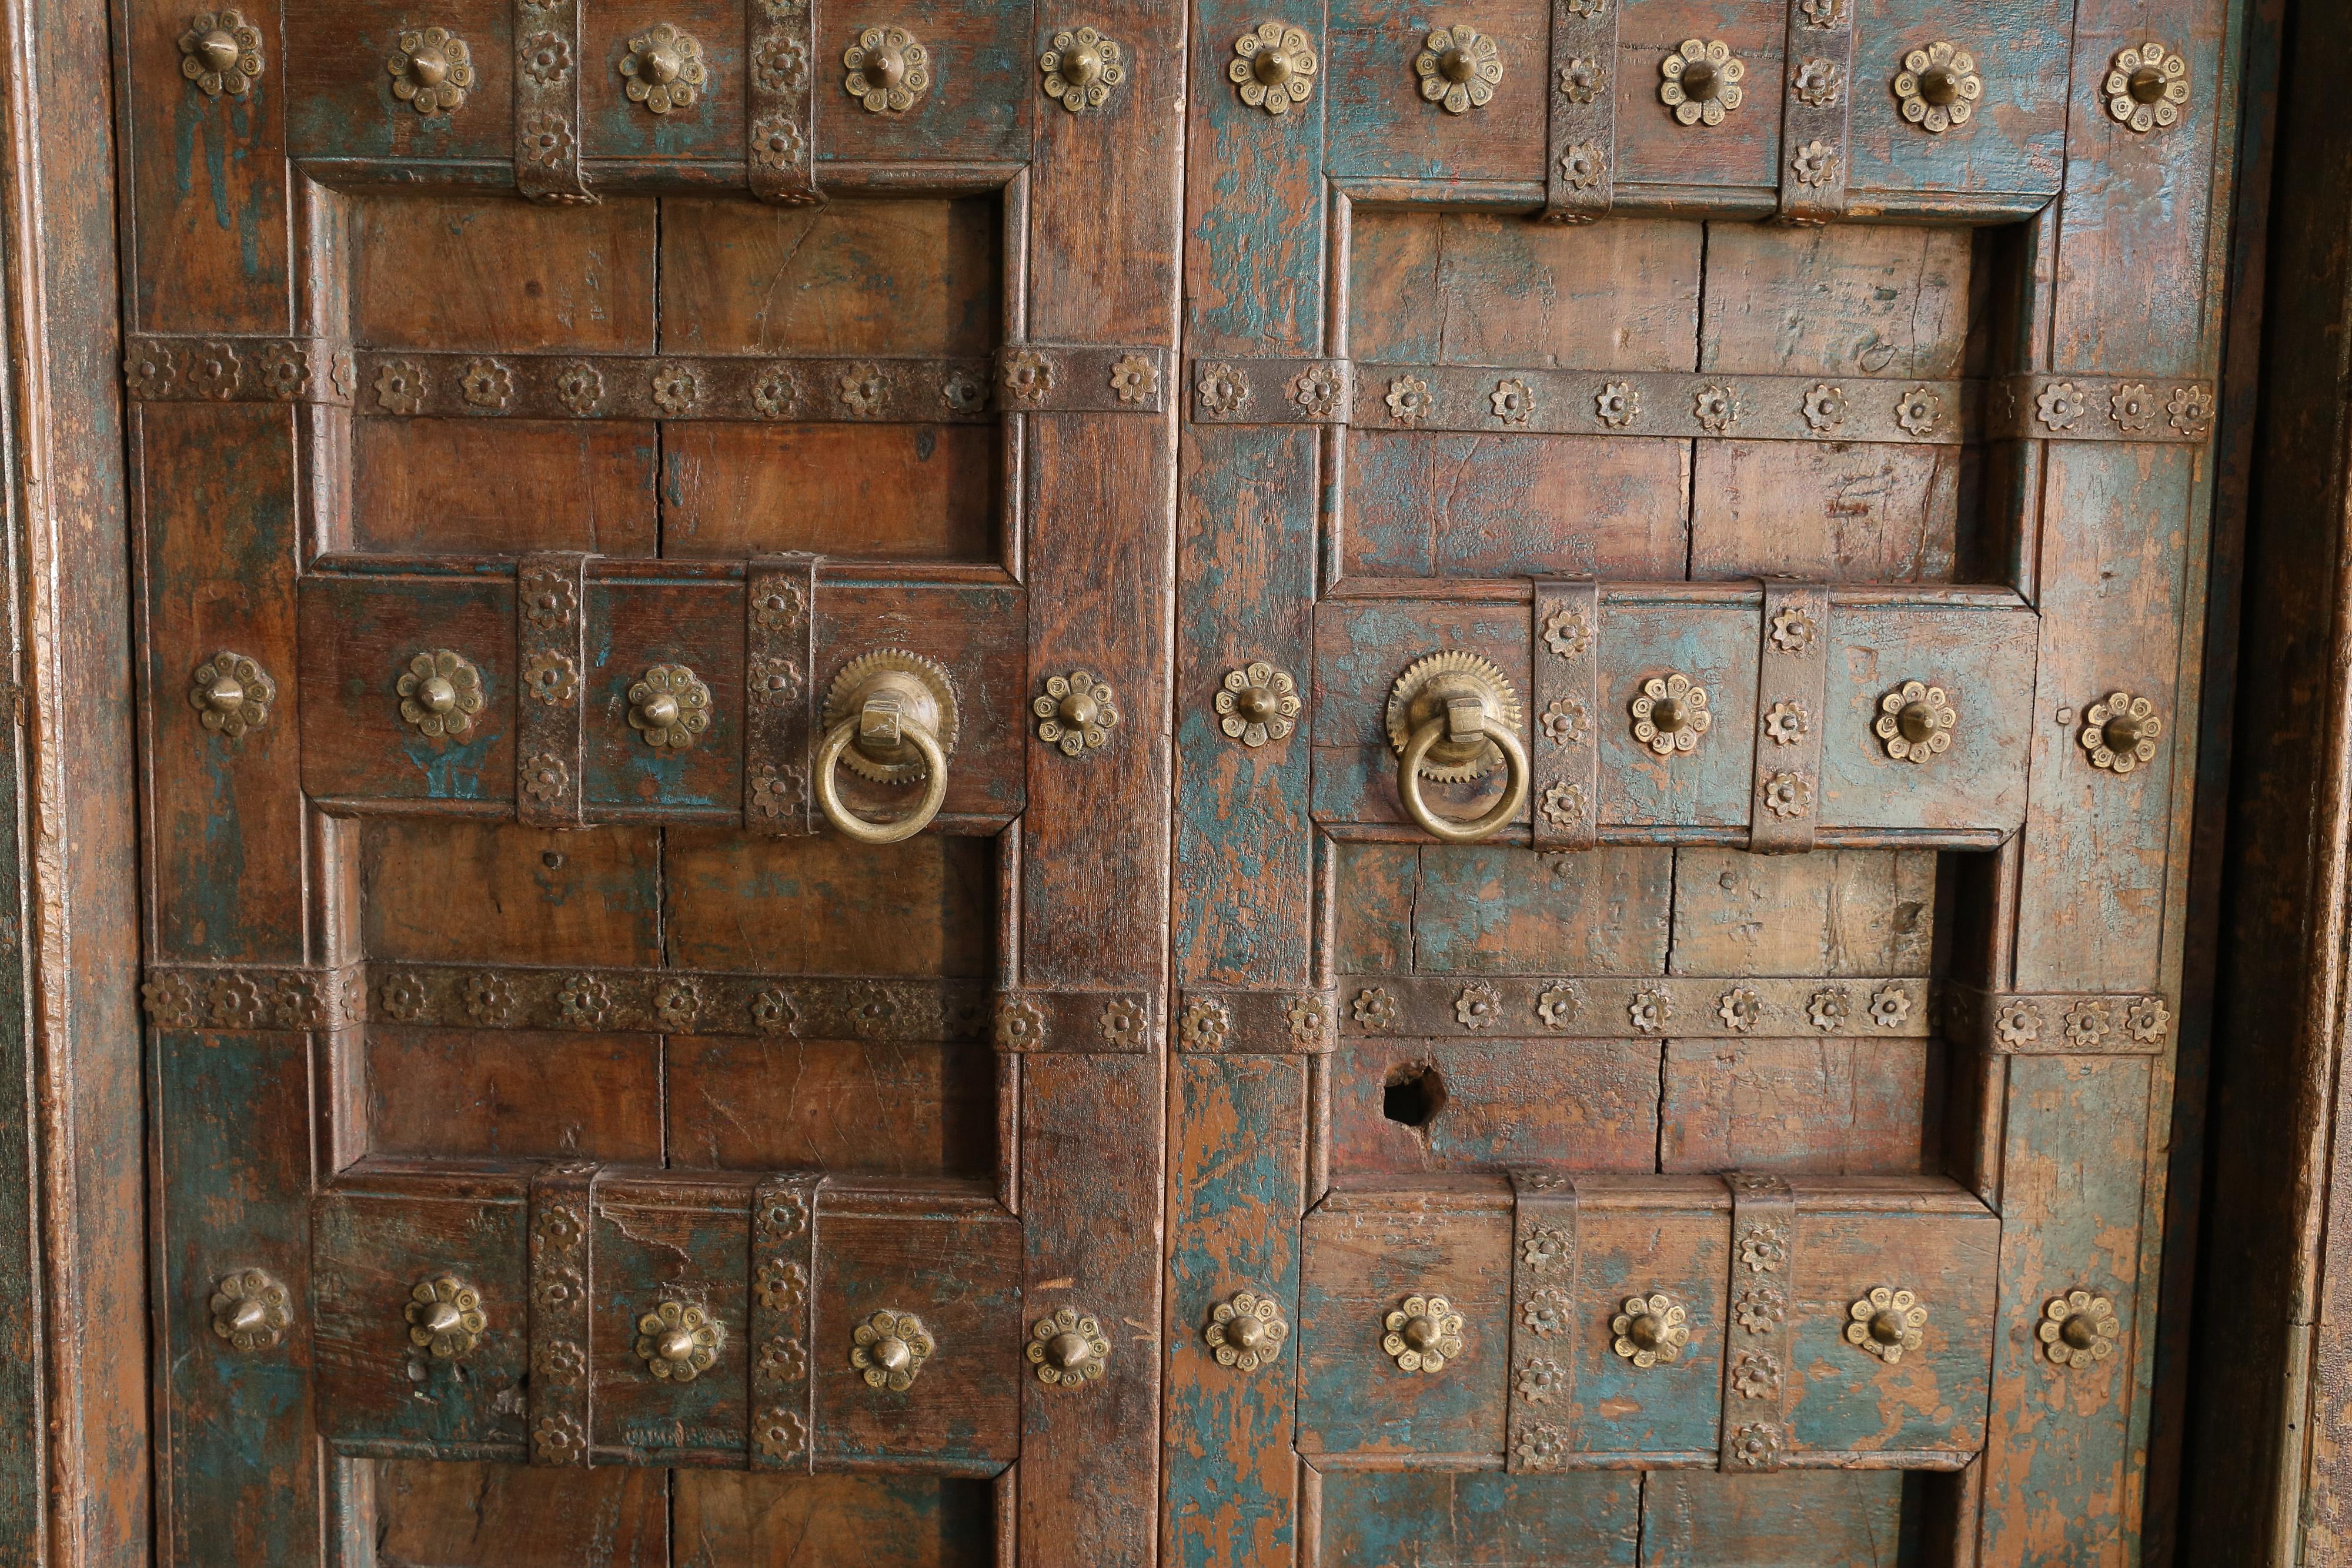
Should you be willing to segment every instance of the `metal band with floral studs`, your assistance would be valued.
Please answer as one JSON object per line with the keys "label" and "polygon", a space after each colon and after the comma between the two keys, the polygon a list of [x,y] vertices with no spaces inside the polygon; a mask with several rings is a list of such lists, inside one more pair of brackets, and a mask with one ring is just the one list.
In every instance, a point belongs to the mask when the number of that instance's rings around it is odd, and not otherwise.
{"label": "metal band with floral studs", "polygon": [[1245,1290],[1235,1292],[1229,1301],[1216,1303],[1203,1334],[1219,1364],[1236,1368],[1250,1373],[1276,1359],[1290,1330],[1274,1299]]}
{"label": "metal band with floral studs", "polygon": [[393,96],[425,117],[453,113],[462,107],[476,79],[467,44],[444,27],[431,26],[402,31],[396,50],[386,60]]}
{"label": "metal band with floral studs", "polygon": [[1698,740],[1712,726],[1706,689],[1694,683],[1688,676],[1678,672],[1646,679],[1630,706],[1633,736],[1661,758],[1693,751]]}
{"label": "metal band with floral studs", "polygon": [[2035,1333],[2049,1364],[2058,1369],[2081,1369],[2109,1359],[2116,1352],[2121,1326],[2112,1300],[2078,1288],[2048,1300]]}
{"label": "metal band with floral studs", "polygon": [[1911,679],[1882,696],[1874,727],[1889,758],[1920,764],[1950,749],[1957,715],[1943,687]]}
{"label": "metal band with floral studs", "polygon": [[923,98],[931,83],[928,49],[904,27],[893,26],[866,26],[844,54],[845,90],[871,113],[904,113]]}
{"label": "metal band with floral studs", "polygon": [[2109,114],[2129,131],[2139,135],[2175,125],[2190,96],[2186,60],[2180,52],[2155,40],[2119,49],[2103,83],[2103,93]]}
{"label": "metal band with floral studs", "polygon": [[708,68],[698,39],[672,24],[663,21],[628,40],[627,51],[618,64],[627,99],[660,117],[692,106],[708,79]]}
{"label": "metal band with floral studs", "polygon": [[2121,775],[2127,774],[2154,757],[2163,726],[2149,698],[2116,691],[2084,709],[2079,742],[2094,766]]}
{"label": "metal band with floral studs", "polygon": [[1103,1375],[1110,1346],[1096,1317],[1066,1306],[1034,1322],[1024,1353],[1041,1382],[1050,1387],[1075,1388],[1087,1382],[1098,1381]]}
{"label": "metal band with floral studs", "polygon": [[1416,56],[1413,66],[1423,97],[1457,116],[1489,102],[1504,73],[1496,39],[1465,26],[1436,28],[1427,36],[1425,47]]}
{"label": "metal band with floral studs", "polygon": [[184,76],[211,99],[225,93],[243,97],[263,69],[262,33],[234,8],[195,15],[178,39]]}
{"label": "metal band with floral studs", "polygon": [[1670,1293],[1660,1291],[1626,1298],[1609,1324],[1613,1353],[1642,1370],[1675,1360],[1690,1338],[1687,1308]]}
{"label": "metal band with floral studs", "polygon": [[1054,675],[1045,680],[1045,691],[1032,701],[1040,739],[1057,747],[1065,756],[1075,758],[1105,746],[1109,732],[1120,720],[1111,687],[1081,668],[1065,675]]}
{"label": "metal band with floral studs", "polygon": [[1236,57],[1228,63],[1227,73],[1244,104],[1279,117],[1309,99],[1318,62],[1304,29],[1276,21],[1265,21],[1238,37],[1233,48]]}
{"label": "metal band with floral studs", "polygon": [[277,695],[274,681],[254,659],[233,652],[222,651],[194,670],[188,700],[198,712],[204,727],[234,741],[266,724]]}
{"label": "metal band with floral studs", "polygon": [[936,1342],[917,1316],[886,1308],[877,1312],[854,1329],[850,1362],[869,1386],[901,1393],[908,1388],[927,1360],[936,1352]]}
{"label": "metal band with floral studs", "polygon": [[243,1353],[277,1346],[292,1322],[291,1297],[286,1287],[263,1270],[247,1268],[222,1277],[210,1295],[208,1304],[214,1333],[235,1349]]}
{"label": "metal band with floral studs", "polygon": [[478,668],[470,661],[452,650],[443,648],[415,654],[396,683],[401,718],[426,737],[462,737],[469,732],[486,700]]}
{"label": "metal band with floral studs", "polygon": [[1449,1361],[1460,1357],[1464,1349],[1464,1318],[1444,1295],[1415,1294],[1405,1297],[1397,1308],[1384,1315],[1381,1347],[1401,1371],[1410,1374],[1441,1372]]}
{"label": "metal band with floral studs", "polygon": [[1969,120],[1984,89],[1972,55],[1942,39],[1906,52],[1891,85],[1904,120],[1927,132],[1937,135]]}
{"label": "metal band with floral studs", "polygon": [[1675,119],[1685,126],[1701,123],[1710,127],[1720,125],[1727,113],[1738,110],[1745,95],[1740,86],[1746,67],[1722,40],[1687,39],[1661,61],[1660,100],[1671,109]]}
{"label": "metal band with floral studs", "polygon": [[684,750],[710,725],[711,695],[708,686],[686,664],[652,665],[627,691],[629,725],[654,748]]}
{"label": "metal band with floral studs", "polygon": [[1294,676],[1265,661],[1252,661],[1243,668],[1227,672],[1213,702],[1222,730],[1228,737],[1253,749],[1292,735],[1301,706]]}
{"label": "metal band with floral studs", "polygon": [[1125,78],[1121,47],[1089,26],[1055,32],[1050,48],[1040,57],[1044,92],[1074,115],[1103,106]]}
{"label": "metal band with floral studs", "polygon": [[638,1318],[635,1351],[654,1377],[682,1384],[691,1382],[715,1364],[726,1340],[724,1325],[699,1305],[667,1299]]}
{"label": "metal band with floral studs", "polygon": [[1875,1287],[1852,1303],[1843,1333],[1845,1340],[1891,1365],[1899,1363],[1906,1352],[1918,1349],[1923,1342],[1923,1331],[1928,1316],[1927,1309],[1910,1290]]}
{"label": "metal band with floral studs", "polygon": [[404,1308],[411,1343],[437,1359],[458,1360],[476,1349],[489,1322],[478,1290],[447,1273],[417,1281]]}

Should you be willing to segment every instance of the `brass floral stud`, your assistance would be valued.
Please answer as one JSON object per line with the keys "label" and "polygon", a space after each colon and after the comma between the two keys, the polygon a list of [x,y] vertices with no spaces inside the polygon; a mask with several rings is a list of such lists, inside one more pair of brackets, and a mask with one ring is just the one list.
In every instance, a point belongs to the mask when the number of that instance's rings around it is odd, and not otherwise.
{"label": "brass floral stud", "polygon": [[1044,91],[1074,115],[1102,106],[1125,78],[1120,45],[1105,37],[1091,26],[1055,32],[1050,48],[1040,57]]}
{"label": "brass floral stud", "polygon": [[1233,47],[1236,57],[1227,65],[1227,73],[1244,104],[1279,117],[1309,98],[1318,61],[1302,28],[1267,20],[1240,36]]}
{"label": "brass floral stud", "polygon": [[451,1275],[446,1274],[416,1282],[404,1310],[411,1343],[438,1359],[459,1359],[474,1351],[488,1325],[478,1291]]}
{"label": "brass floral stud", "polygon": [[1844,1339],[1891,1365],[1899,1363],[1906,1352],[1918,1349],[1923,1342],[1923,1330],[1928,1315],[1927,1307],[1909,1290],[1894,1290],[1878,1286],[1851,1304]]}
{"label": "brass floral stud", "polygon": [[1301,705],[1293,675],[1264,661],[1252,661],[1244,668],[1227,672],[1213,704],[1223,734],[1254,750],[1273,739],[1284,739],[1293,733]]}
{"label": "brass floral stud", "polygon": [[235,8],[196,15],[178,39],[184,77],[196,85],[207,97],[216,98],[224,92],[243,97],[263,69],[262,34]]}
{"label": "brass floral stud", "polygon": [[1690,1338],[1687,1309],[1672,1295],[1664,1291],[1625,1298],[1622,1311],[1612,1318],[1610,1326],[1613,1353],[1642,1369],[1675,1361]]}
{"label": "brass floral stud", "polygon": [[1428,35],[1425,47],[1416,57],[1414,67],[1423,99],[1441,104],[1449,113],[1459,115],[1489,102],[1504,74],[1496,40],[1465,26],[1439,27]]}
{"label": "brass floral stud", "polygon": [[1958,716],[1942,687],[1912,679],[1882,696],[1874,727],[1890,758],[1919,764],[1949,749]]}
{"label": "brass floral stud", "polygon": [[1738,109],[1743,100],[1744,65],[1722,40],[1707,41],[1687,39],[1661,61],[1661,100],[1674,111],[1675,118],[1685,127],[1703,121],[1708,128],[1719,125],[1727,114]]}
{"label": "brass floral stud", "polygon": [[205,727],[234,740],[266,724],[277,695],[274,682],[253,658],[225,650],[194,669],[189,697]]}
{"label": "brass floral stud", "polygon": [[693,105],[709,75],[699,42],[691,35],[666,22],[656,24],[644,34],[628,39],[628,49],[617,67],[625,79],[625,96],[660,117]]}
{"label": "brass floral stud", "polygon": [[286,1287],[262,1270],[249,1269],[231,1273],[219,1281],[210,1296],[208,1304],[214,1333],[240,1353],[277,1346],[292,1322],[291,1297]]}
{"label": "brass floral stud", "polygon": [[2190,95],[2185,57],[2162,43],[2149,41],[2117,51],[2103,85],[2107,108],[2112,117],[2136,135],[2176,125]]}
{"label": "brass floral stud", "polygon": [[887,1309],[876,1312],[855,1328],[850,1361],[869,1386],[901,1393],[909,1387],[923,1364],[936,1352],[936,1343],[917,1316]]}
{"label": "brass floral stud", "polygon": [[2060,1368],[2084,1368],[2110,1358],[2116,1347],[2121,1328],[2112,1300],[2078,1288],[2047,1301],[2036,1333],[2050,1364]]}
{"label": "brass floral stud", "polygon": [[1244,1290],[1215,1306],[1203,1333],[1219,1364],[1250,1373],[1276,1358],[1289,1331],[1274,1299]]}
{"label": "brass floral stud", "polygon": [[1983,90],[1973,56],[1939,38],[1924,48],[1910,49],[1905,56],[1891,86],[1904,120],[1930,133],[1938,134],[1969,120]]}
{"label": "brass floral stud", "polygon": [[844,54],[845,90],[871,113],[904,113],[924,96],[931,81],[928,49],[902,26],[866,26]]}
{"label": "brass floral stud", "polygon": [[478,668],[461,654],[445,648],[415,654],[396,683],[401,718],[426,737],[459,737],[468,733],[486,701]]}
{"label": "brass floral stud", "polygon": [[421,116],[453,113],[462,107],[476,79],[467,45],[444,27],[403,30],[396,51],[385,62],[392,78],[391,90],[394,98],[409,105]]}
{"label": "brass floral stud", "polygon": [[2088,706],[2083,713],[2083,727],[2077,738],[2094,766],[2123,776],[2153,758],[2163,727],[2149,698],[2118,691]]}
{"label": "brass floral stud", "polygon": [[1065,756],[1076,758],[1102,747],[1120,718],[1110,686],[1083,670],[1075,670],[1066,675],[1054,675],[1045,680],[1045,692],[1032,701],[1040,739],[1057,747]]}
{"label": "brass floral stud", "polygon": [[1102,1377],[1110,1346],[1095,1317],[1066,1306],[1034,1322],[1024,1353],[1041,1382],[1048,1386],[1072,1389]]}
{"label": "brass floral stud", "polygon": [[1439,1373],[1448,1361],[1461,1356],[1464,1347],[1464,1318],[1444,1296],[1414,1294],[1404,1298],[1399,1308],[1385,1314],[1381,1348],[1403,1373]]}
{"label": "brass floral stud", "polygon": [[683,1384],[693,1380],[715,1363],[726,1339],[724,1326],[698,1305],[666,1299],[638,1319],[635,1352],[655,1377]]}
{"label": "brass floral stud", "polygon": [[684,750],[709,726],[711,699],[709,688],[688,665],[665,664],[652,666],[627,690],[629,725],[640,733],[647,744],[658,749]]}
{"label": "brass floral stud", "polygon": [[1680,672],[1647,678],[1630,706],[1634,737],[1661,758],[1692,751],[1712,723],[1706,690]]}

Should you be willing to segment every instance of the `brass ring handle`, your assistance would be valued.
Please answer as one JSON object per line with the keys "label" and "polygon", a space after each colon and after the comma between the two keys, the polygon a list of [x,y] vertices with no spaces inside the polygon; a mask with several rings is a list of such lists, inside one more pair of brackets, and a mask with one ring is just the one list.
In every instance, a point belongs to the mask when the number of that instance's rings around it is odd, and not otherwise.
{"label": "brass ring handle", "polygon": [[943,804],[947,785],[947,761],[944,750],[927,727],[902,716],[898,735],[919,753],[924,765],[924,793],[912,812],[888,822],[875,822],[854,814],[840,799],[836,782],[838,763],[858,734],[862,715],[855,712],[831,727],[814,762],[819,803],[827,820],[845,836],[866,844],[890,844],[913,837],[931,822]]}
{"label": "brass ring handle", "polygon": [[1483,815],[1465,822],[1437,816],[1423,799],[1420,782],[1422,766],[1433,747],[1449,734],[1449,715],[1442,712],[1415,727],[1399,762],[1398,790],[1408,813],[1423,831],[1444,841],[1464,843],[1484,841],[1507,825],[1525,803],[1529,787],[1530,770],[1528,758],[1514,729],[1490,715],[1481,715],[1480,727],[1484,736],[1496,746],[1505,759],[1507,784],[1501,799]]}

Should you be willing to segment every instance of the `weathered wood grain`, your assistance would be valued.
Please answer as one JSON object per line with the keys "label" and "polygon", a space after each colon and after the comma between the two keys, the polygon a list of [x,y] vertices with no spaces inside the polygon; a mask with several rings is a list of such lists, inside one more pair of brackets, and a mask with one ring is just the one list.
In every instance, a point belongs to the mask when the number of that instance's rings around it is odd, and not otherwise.
{"label": "weathered wood grain", "polygon": [[684,1479],[656,1470],[545,1469],[509,1464],[434,1461],[375,1461],[374,1488],[379,1530],[376,1561],[385,1568],[549,1568],[592,1560],[616,1568],[664,1568],[671,1563],[669,1511],[672,1490],[684,1493]]}

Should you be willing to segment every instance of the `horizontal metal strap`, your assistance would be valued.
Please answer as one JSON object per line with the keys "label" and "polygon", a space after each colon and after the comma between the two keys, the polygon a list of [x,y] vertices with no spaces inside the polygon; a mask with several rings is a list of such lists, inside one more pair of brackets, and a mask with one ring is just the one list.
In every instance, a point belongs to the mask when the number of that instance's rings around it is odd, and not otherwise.
{"label": "horizontal metal strap", "polygon": [[1186,990],[1176,1030],[1178,1049],[1192,1052],[1268,1055],[1312,1055],[1330,1052],[1337,1044],[1338,994],[1328,991]]}
{"label": "horizontal metal strap", "polygon": [[1343,977],[1341,980],[1341,1030],[1348,1036],[1620,1039],[1646,1035],[1675,1038],[1805,1037],[1922,1038],[1931,1033],[1928,980],[1910,977]]}
{"label": "horizontal metal strap", "polygon": [[149,1024],[160,1030],[281,1030],[307,1031],[356,1025],[365,1014],[365,974],[359,965],[338,967],[288,965],[234,966],[177,963],[148,965],[142,990]]}
{"label": "horizontal metal strap", "polygon": [[2033,993],[1995,992],[1970,986],[1951,986],[1943,990],[1948,1039],[1996,1054],[2091,1055],[2156,1055],[2164,1051],[2175,1016],[2164,997],[2152,993]]}
{"label": "horizontal metal strap", "polygon": [[1152,996],[1142,992],[1071,992],[1024,988],[997,994],[992,1037],[998,1050],[1012,1053],[1147,1053],[1156,1049],[1158,1033]]}

